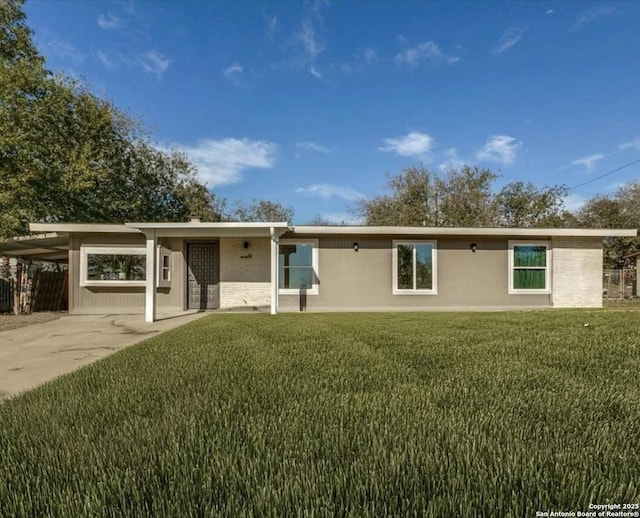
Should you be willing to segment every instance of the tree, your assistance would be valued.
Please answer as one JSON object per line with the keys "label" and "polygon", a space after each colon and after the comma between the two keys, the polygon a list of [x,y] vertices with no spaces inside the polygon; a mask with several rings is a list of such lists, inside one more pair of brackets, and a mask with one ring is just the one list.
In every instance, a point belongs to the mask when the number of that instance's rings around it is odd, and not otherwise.
{"label": "tree", "polygon": [[232,211],[228,216],[230,220],[245,222],[280,222],[285,221],[291,223],[294,215],[294,211],[291,207],[287,207],[280,203],[267,200],[254,198],[249,202],[236,202]]}
{"label": "tree", "polygon": [[[640,228],[640,182],[634,181],[621,186],[613,195],[597,195],[586,202],[576,215],[579,224],[584,227],[599,228]],[[627,255],[640,250],[640,238],[621,238],[604,238],[604,262],[606,268],[617,268],[620,261]]]}
{"label": "tree", "polygon": [[52,75],[44,67],[44,61],[31,42],[31,31],[26,25],[21,0],[4,0],[0,5],[0,239],[28,233],[28,221],[109,222],[138,221],[179,221],[196,212],[206,219],[219,220],[225,205],[197,181],[195,167],[180,153],[162,151],[151,145],[142,126],[108,102],[98,98],[76,81]]}
{"label": "tree", "polygon": [[310,220],[305,224],[312,226],[346,226],[350,224],[350,223],[343,219],[339,222],[334,221],[321,214],[317,214]]}
{"label": "tree", "polygon": [[388,193],[371,199],[360,199],[352,210],[368,225],[390,225],[460,227],[516,226],[523,227],[564,226],[571,215],[563,210],[563,199],[567,192],[566,186],[547,187],[539,189],[530,183],[514,182],[506,185],[498,194],[494,194],[493,185],[498,176],[488,169],[464,165],[458,169],[450,168],[444,176],[434,175],[421,165],[408,168],[387,180]]}
{"label": "tree", "polygon": [[533,184],[517,181],[510,183],[503,187],[495,197],[498,220],[501,226],[526,228],[531,227],[554,227],[563,226],[566,216],[563,211],[564,199],[568,193],[567,186],[555,186],[538,189]]}
{"label": "tree", "polygon": [[435,188],[431,173],[421,165],[406,168],[401,173],[394,176],[388,177],[387,184],[390,194],[380,196],[370,199],[363,198],[358,200],[352,210],[356,216],[362,219],[366,225],[381,226],[387,225],[404,226],[436,226],[436,207]]}
{"label": "tree", "polygon": [[476,167],[471,167],[464,165],[459,171],[451,167],[444,178],[437,178],[435,182],[438,204],[436,208],[436,226],[453,227],[480,227],[493,225],[496,219],[496,213],[494,201],[491,189],[492,182],[499,177],[489,170]]}

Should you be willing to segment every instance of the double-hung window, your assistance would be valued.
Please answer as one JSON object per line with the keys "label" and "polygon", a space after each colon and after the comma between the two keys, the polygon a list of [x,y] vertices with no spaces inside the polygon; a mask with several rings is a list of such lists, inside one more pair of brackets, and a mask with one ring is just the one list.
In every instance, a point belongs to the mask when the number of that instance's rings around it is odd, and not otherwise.
{"label": "double-hung window", "polygon": [[302,291],[311,295],[318,294],[318,241],[314,239],[304,240],[294,240],[282,239],[279,243],[279,294],[298,294]]}
{"label": "double-hung window", "polygon": [[395,240],[392,249],[393,277],[393,294],[437,294],[436,259],[436,241],[413,241]]}
{"label": "double-hung window", "polygon": [[509,294],[539,294],[550,293],[550,276],[551,256],[550,243],[546,241],[509,241]]}

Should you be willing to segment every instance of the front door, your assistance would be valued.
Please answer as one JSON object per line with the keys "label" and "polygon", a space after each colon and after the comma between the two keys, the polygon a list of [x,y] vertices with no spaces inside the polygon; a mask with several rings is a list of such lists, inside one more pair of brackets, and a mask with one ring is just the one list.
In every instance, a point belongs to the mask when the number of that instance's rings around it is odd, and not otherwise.
{"label": "front door", "polygon": [[219,306],[218,299],[218,243],[189,243],[187,246],[188,268],[188,309],[215,309]]}

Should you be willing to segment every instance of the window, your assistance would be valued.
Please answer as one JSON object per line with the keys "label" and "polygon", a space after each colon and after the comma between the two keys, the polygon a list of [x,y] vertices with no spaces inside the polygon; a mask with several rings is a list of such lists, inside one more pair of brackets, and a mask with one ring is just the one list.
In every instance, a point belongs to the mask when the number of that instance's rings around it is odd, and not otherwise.
{"label": "window", "polygon": [[509,293],[514,294],[527,294],[550,293],[550,265],[551,255],[549,242],[533,242],[509,241]]}
{"label": "window", "polygon": [[393,241],[393,294],[437,294],[436,268],[436,241]]}
{"label": "window", "polygon": [[146,277],[146,252],[144,247],[112,247],[108,246],[92,247],[81,246],[80,275],[80,286],[108,286],[112,285],[127,286],[144,286]]}
{"label": "window", "polygon": [[317,240],[280,240],[279,247],[279,293],[284,294],[298,294],[302,290],[306,290],[306,294],[318,294],[318,280],[317,273],[318,269],[317,244]]}
{"label": "window", "polygon": [[157,287],[171,287],[171,251],[163,247],[159,246],[158,249],[158,262],[157,283]]}

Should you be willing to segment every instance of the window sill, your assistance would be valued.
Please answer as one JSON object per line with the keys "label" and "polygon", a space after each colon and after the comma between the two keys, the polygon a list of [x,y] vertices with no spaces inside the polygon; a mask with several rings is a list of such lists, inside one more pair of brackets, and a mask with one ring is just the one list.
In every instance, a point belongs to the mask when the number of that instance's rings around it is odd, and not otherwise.
{"label": "window sill", "polygon": [[547,289],[542,289],[538,290],[534,289],[526,289],[518,290],[512,289],[508,291],[509,296],[510,295],[547,295],[551,294],[551,291]]}
{"label": "window sill", "polygon": [[279,295],[318,295],[319,291],[317,287],[312,289],[308,289],[304,291],[303,291],[299,289],[279,289],[278,292]]}
{"label": "window sill", "polygon": [[393,295],[414,295],[412,296],[419,295],[437,295],[437,291],[435,290],[400,290],[396,289],[392,291]]}
{"label": "window sill", "polygon": [[146,287],[146,281],[139,281],[113,280],[109,281],[107,280],[101,281],[97,280],[95,281],[84,281],[80,283],[80,287],[140,287]]}

